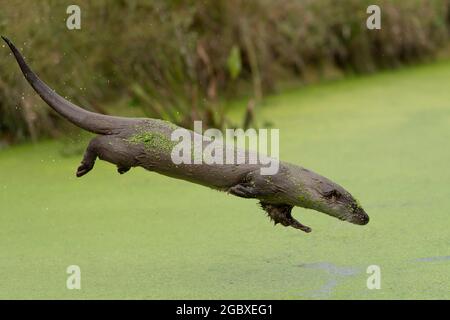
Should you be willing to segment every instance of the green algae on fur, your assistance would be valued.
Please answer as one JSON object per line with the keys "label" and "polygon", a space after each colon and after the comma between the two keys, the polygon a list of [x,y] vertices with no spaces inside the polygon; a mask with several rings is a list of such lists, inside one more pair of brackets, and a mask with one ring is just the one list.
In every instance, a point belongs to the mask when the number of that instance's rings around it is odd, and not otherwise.
{"label": "green algae on fur", "polygon": [[127,141],[134,144],[143,144],[146,149],[156,149],[170,152],[177,142],[172,141],[166,136],[160,133],[148,132],[140,132],[128,138]]}
{"label": "green algae on fur", "polygon": [[304,195],[300,195],[299,197],[298,195],[298,200],[306,207],[312,208],[317,207],[318,203],[314,201],[308,196]]}

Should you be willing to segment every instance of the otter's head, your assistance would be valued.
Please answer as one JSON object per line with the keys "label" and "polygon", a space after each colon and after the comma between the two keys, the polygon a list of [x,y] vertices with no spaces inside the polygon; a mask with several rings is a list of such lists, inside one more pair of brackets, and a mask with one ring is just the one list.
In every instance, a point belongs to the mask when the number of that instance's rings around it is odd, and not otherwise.
{"label": "otter's head", "polygon": [[360,225],[366,225],[369,221],[369,217],[356,199],[347,191],[341,186],[322,176],[303,168],[299,168],[294,173],[290,172],[295,176],[295,205],[316,210],[345,221]]}
{"label": "otter's head", "polygon": [[338,185],[333,183],[331,184],[327,184],[313,191],[316,194],[313,196],[318,198],[316,210],[345,221],[360,225],[366,225],[369,221],[369,217],[356,199],[347,191]]}

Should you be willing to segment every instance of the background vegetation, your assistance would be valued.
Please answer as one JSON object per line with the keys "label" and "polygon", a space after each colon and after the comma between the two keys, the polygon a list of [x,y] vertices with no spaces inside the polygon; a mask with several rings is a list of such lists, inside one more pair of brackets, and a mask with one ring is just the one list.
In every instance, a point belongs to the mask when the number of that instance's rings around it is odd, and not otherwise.
{"label": "background vegetation", "polygon": [[[194,119],[203,119],[210,126],[220,127],[227,124],[222,101],[242,95],[251,96],[250,107],[268,92],[289,81],[311,82],[318,79],[338,77],[350,73],[372,72],[379,69],[394,67],[431,58],[447,43],[450,25],[448,0],[381,1],[349,0],[334,1],[330,0],[276,1],[263,0],[167,1],[109,0],[77,1],[82,11],[82,30],[70,31],[65,27],[66,9],[74,1],[50,1],[12,0],[0,10],[0,33],[8,36],[20,47],[37,73],[61,94],[86,107],[103,113],[143,114],[147,116],[164,118],[188,127]],[[21,76],[15,63],[4,47],[0,61],[0,139],[6,143],[44,136],[55,136],[62,130],[58,119],[31,90]],[[374,3],[382,5],[383,10],[382,23],[383,32],[369,31],[365,26],[367,5]],[[105,105],[122,105],[119,111]]]}

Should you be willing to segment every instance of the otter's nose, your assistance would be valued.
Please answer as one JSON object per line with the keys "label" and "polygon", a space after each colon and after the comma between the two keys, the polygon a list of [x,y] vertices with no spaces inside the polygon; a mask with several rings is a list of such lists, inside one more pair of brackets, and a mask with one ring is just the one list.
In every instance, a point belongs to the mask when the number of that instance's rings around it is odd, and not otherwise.
{"label": "otter's nose", "polygon": [[355,214],[352,219],[352,223],[360,225],[366,225],[369,221],[370,220],[368,215],[364,212],[360,212],[360,213]]}

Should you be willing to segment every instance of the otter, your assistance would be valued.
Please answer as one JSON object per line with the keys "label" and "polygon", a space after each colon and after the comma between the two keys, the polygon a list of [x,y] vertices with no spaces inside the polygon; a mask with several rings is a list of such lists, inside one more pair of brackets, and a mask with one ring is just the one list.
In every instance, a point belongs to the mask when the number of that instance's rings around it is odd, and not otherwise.
{"label": "otter", "polygon": [[[104,115],[88,111],[64,99],[42,81],[30,68],[19,51],[9,39],[2,37],[11,50],[25,78],[44,101],[60,115],[77,126],[98,135],[90,141],[83,158],[76,172],[76,177],[82,177],[93,169],[97,158],[115,164],[119,173],[123,174],[136,166],[171,177],[184,180],[205,186],[243,198],[258,199],[261,207],[275,224],[292,227],[307,232],[311,232],[311,228],[302,224],[291,216],[293,207],[301,207],[315,210],[354,224],[363,225],[368,223],[369,217],[356,199],[344,188],[331,180],[300,166],[280,161],[277,173],[269,176],[260,174],[262,163],[218,164],[175,164],[171,159],[171,151],[174,145],[171,136],[174,131],[181,128],[165,120],[146,118],[130,118]],[[196,133],[189,131],[193,137]],[[249,154],[246,149],[243,154]],[[239,151],[237,146],[235,152]]]}

